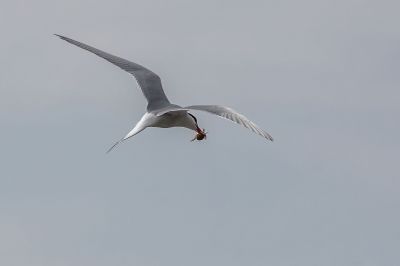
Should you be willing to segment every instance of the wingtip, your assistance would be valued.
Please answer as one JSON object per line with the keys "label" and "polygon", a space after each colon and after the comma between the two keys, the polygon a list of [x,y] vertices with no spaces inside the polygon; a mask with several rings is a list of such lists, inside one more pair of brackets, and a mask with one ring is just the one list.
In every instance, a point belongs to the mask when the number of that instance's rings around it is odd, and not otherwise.
{"label": "wingtip", "polygon": [[266,134],[264,137],[268,140],[272,142],[274,141],[273,137],[267,133]]}
{"label": "wingtip", "polygon": [[57,34],[52,34],[57,37],[58,37],[63,40],[67,40],[68,38],[64,36]]}

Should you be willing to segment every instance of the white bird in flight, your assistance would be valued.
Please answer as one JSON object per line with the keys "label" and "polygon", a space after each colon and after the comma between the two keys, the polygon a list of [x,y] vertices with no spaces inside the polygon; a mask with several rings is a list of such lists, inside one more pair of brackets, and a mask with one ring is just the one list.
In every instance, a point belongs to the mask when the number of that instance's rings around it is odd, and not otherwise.
{"label": "white bird in flight", "polygon": [[273,141],[273,137],[243,115],[228,107],[217,105],[194,105],[183,107],[175,104],[171,104],[163,90],[160,77],[150,70],[140,65],[110,54],[85,44],[63,36],[56,34],[59,38],[88,51],[93,53],[133,75],[141,89],[148,102],[147,111],[131,131],[124,137],[113,145],[107,152],[109,152],[120,143],[130,138],[139,133],[148,127],[157,127],[161,128],[178,127],[182,127],[194,130],[196,134],[192,141],[205,139],[207,132],[199,127],[196,117],[188,112],[194,110],[203,111],[228,119],[245,127],[268,140]]}

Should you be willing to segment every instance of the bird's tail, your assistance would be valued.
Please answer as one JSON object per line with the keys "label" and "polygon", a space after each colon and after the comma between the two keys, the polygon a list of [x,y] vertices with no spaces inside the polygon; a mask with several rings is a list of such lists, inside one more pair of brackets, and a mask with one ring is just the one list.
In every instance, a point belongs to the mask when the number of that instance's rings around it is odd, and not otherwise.
{"label": "bird's tail", "polygon": [[106,154],[110,153],[117,145],[124,141],[124,139],[122,139],[118,141],[113,145],[106,151]]}

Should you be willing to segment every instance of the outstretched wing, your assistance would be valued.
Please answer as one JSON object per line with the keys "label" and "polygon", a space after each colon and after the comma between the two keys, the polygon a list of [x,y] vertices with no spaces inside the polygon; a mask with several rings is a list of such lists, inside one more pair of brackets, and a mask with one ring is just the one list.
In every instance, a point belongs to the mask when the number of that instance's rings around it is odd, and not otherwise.
{"label": "outstretched wing", "polygon": [[217,105],[193,105],[192,106],[188,106],[182,108],[174,106],[166,107],[159,110],[154,111],[154,115],[160,116],[166,113],[170,112],[186,110],[186,111],[195,110],[204,111],[221,117],[232,121],[245,127],[249,129],[255,133],[273,142],[272,136],[258,126],[250,120],[243,115],[228,107]]}
{"label": "outstretched wing", "polygon": [[81,48],[93,53],[133,75],[141,89],[144,95],[148,102],[147,109],[149,111],[155,110],[169,105],[169,101],[166,96],[163,90],[161,82],[160,77],[151,71],[140,65],[119,57],[110,54],[85,44],[63,36],[56,34],[55,35],[68,42]]}

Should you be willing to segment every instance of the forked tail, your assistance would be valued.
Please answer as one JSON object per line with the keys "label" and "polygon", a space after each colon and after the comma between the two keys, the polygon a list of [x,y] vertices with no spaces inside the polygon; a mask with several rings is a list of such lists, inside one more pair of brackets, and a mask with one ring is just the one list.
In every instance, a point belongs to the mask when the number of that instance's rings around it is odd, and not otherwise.
{"label": "forked tail", "polygon": [[106,152],[106,154],[110,153],[117,145],[124,141],[124,139],[122,139],[120,140],[110,147]]}

